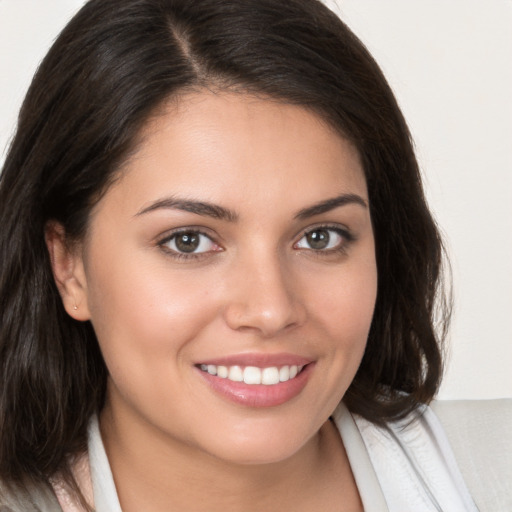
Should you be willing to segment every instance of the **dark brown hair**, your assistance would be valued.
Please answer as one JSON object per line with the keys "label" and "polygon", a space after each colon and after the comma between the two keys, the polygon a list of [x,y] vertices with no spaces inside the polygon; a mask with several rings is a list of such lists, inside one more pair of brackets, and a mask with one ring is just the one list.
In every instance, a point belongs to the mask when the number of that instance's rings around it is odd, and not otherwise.
{"label": "dark brown hair", "polygon": [[86,234],[90,210],[132,152],[141,128],[166,101],[188,90],[206,87],[254,94],[312,109],[358,148],[366,175],[375,236],[378,273],[378,295],[366,351],[356,376],[344,399],[350,410],[380,424],[404,416],[422,402],[429,402],[438,388],[442,369],[441,346],[446,316],[440,315],[440,333],[435,332],[436,305],[447,306],[439,289],[442,251],[439,234],[426,204],[409,131],[385,78],[363,45],[339,19],[317,0],[90,0],[63,31],[40,66],[21,109],[17,132],[8,153],[0,184],[0,477],[17,481],[29,476],[43,482],[58,470],[69,476],[68,457],[85,449],[87,422],[103,405],[107,373],[91,324],[77,322],[66,314],[54,282],[44,238],[45,223],[54,218],[63,225],[70,240],[78,240]]}

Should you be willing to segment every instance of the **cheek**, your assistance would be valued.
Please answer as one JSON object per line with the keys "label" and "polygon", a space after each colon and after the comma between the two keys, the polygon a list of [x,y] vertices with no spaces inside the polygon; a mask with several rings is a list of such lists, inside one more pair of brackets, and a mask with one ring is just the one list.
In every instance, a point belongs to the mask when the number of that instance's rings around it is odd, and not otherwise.
{"label": "cheek", "polygon": [[215,308],[208,289],[201,285],[199,276],[177,275],[169,271],[168,266],[157,264],[149,265],[145,262],[127,258],[116,262],[108,263],[106,258],[101,258],[102,265],[90,269],[88,297],[91,319],[105,359],[110,371],[122,364],[140,368],[148,361],[168,360],[168,356],[172,354],[173,358],[187,347],[187,342],[195,337],[211,319],[214,314]]}
{"label": "cheek", "polygon": [[355,258],[340,265],[334,271],[332,267],[319,270],[317,266],[315,272],[305,272],[301,281],[301,293],[308,306],[309,321],[305,329],[306,338],[314,342],[319,355],[318,366],[318,376],[314,381],[313,393],[308,396],[308,402],[312,410],[321,411],[319,415],[311,415],[311,420],[327,417],[339,403],[354,378],[364,353],[373,314],[377,290],[377,272],[372,250],[368,250],[368,258]]}
{"label": "cheek", "polygon": [[364,349],[373,315],[377,292],[377,277],[376,264],[372,258],[367,263],[347,266],[341,269],[338,276],[326,276],[323,287],[316,287],[321,292],[316,292],[309,301],[316,317],[317,317],[329,332],[330,338],[338,341],[340,346],[361,345]]}
{"label": "cheek", "polygon": [[157,412],[171,422],[176,410],[170,406],[169,390],[183,390],[173,392],[172,402],[177,405],[185,406],[180,397],[190,395],[189,385],[190,361],[195,340],[215,315],[215,301],[211,299],[209,291],[194,278],[177,275],[163,266],[140,265],[125,261],[123,265],[106,265],[95,270],[90,291],[91,303],[91,318],[110,377],[110,398],[118,404],[128,404],[152,417]]}

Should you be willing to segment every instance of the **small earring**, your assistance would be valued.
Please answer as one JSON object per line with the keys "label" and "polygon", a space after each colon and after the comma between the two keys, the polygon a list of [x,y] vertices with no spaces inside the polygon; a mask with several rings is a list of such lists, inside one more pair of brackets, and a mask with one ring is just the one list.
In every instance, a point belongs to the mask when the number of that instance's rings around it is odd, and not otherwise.
{"label": "small earring", "polygon": [[75,304],[73,307],[73,308],[75,311],[78,310],[78,306]]}

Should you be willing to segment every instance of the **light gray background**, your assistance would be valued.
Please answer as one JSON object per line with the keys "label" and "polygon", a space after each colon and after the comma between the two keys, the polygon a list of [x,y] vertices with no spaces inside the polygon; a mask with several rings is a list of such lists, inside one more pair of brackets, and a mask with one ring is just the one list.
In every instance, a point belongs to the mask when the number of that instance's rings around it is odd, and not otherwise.
{"label": "light gray background", "polygon": [[[512,397],[512,194],[512,0],[340,0],[336,3],[327,1],[369,48],[386,73],[409,123],[414,137],[430,203],[446,237],[452,263],[456,309],[450,339],[448,368],[440,394],[440,398],[487,398]],[[0,163],[4,161],[6,147],[15,127],[17,111],[39,61],[70,16],[83,4],[83,0],[0,0]]]}

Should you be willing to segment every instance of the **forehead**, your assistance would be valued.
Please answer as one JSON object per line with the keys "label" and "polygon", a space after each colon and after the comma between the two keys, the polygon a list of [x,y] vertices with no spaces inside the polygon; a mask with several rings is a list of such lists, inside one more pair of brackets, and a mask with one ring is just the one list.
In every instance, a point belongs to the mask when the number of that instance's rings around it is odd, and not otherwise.
{"label": "forehead", "polygon": [[358,152],[352,144],[337,133],[318,115],[305,108],[242,94],[200,92],[187,94],[171,102],[147,123],[142,131],[137,151],[124,166],[120,179],[114,187],[124,188],[134,202],[133,207],[143,207],[145,202],[154,200],[160,195],[177,195],[224,203],[236,203],[242,199],[247,203],[259,203],[260,207],[275,206],[286,200],[290,207],[298,209],[308,202],[312,203],[343,193],[356,193],[367,199],[366,184]]}

